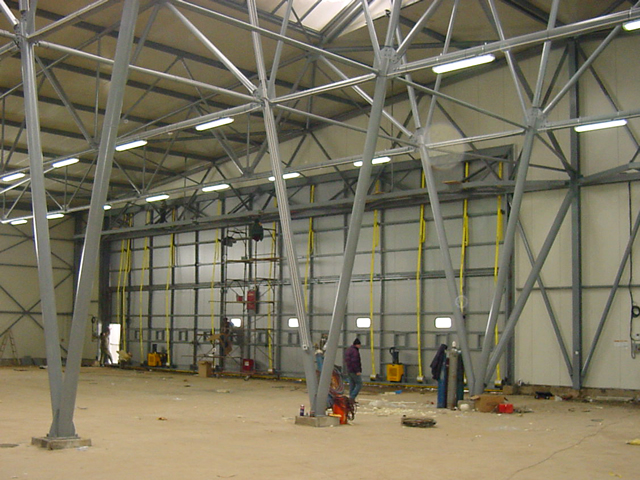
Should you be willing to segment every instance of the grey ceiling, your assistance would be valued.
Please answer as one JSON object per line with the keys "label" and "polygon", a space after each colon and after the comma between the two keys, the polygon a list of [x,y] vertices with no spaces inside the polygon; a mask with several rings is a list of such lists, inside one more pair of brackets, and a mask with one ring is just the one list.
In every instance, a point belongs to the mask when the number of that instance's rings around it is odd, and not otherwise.
{"label": "grey ceiling", "polygon": [[[126,203],[167,188],[197,191],[198,186],[228,179],[263,181],[270,169],[264,155],[265,129],[257,98],[243,80],[258,88],[258,68],[245,1],[179,1],[142,1],[136,25],[134,52],[128,78],[118,133],[119,139],[145,137],[149,143],[143,148],[117,153],[108,193],[108,201]],[[123,2],[119,1],[39,0],[36,12],[36,43],[39,117],[49,210],[82,209],[88,207],[112,69],[107,60],[113,59]],[[294,0],[290,20],[269,99],[289,109],[276,109],[279,140],[293,139],[328,125],[326,118],[342,122],[367,112],[370,104],[350,87],[321,89],[284,101],[282,97],[349,78],[368,78],[357,85],[368,95],[373,95],[374,54],[369,30],[364,25],[361,1],[315,2]],[[418,32],[406,54],[406,63],[435,59],[446,50],[453,52],[537,32],[546,30],[552,0],[469,0],[433,2],[425,0],[407,4],[401,11],[401,38],[406,36],[424,13],[434,6],[435,12]],[[14,208],[28,208],[30,203],[28,154],[21,77],[21,58],[9,20],[0,16],[1,172],[23,170],[28,175],[20,185],[2,184],[3,218],[15,217]],[[633,2],[618,0],[561,1],[556,26],[560,27],[630,10]],[[267,75],[271,74],[279,38],[266,32],[280,33],[286,1],[258,0],[260,36]],[[236,115],[234,124],[202,133],[179,122],[252,104],[256,111]],[[390,2],[371,3],[378,40],[384,42]],[[539,54],[542,37],[532,42],[514,45],[513,52],[517,59]],[[386,103],[390,105],[407,98],[407,87],[401,82],[390,82]],[[432,87],[436,77],[428,67],[411,71],[413,83]],[[61,169],[50,169],[51,162],[72,156],[80,157],[80,163]],[[581,38],[605,35],[612,26],[578,31]],[[20,17],[18,1],[5,1],[15,16]],[[444,82],[454,82],[470,74],[446,75]],[[497,66],[504,65],[504,51],[499,50]],[[45,29],[67,16],[67,20],[55,28]],[[400,118],[410,131],[414,123]],[[407,138],[396,131],[401,146]],[[80,52],[102,57],[103,61]]]}

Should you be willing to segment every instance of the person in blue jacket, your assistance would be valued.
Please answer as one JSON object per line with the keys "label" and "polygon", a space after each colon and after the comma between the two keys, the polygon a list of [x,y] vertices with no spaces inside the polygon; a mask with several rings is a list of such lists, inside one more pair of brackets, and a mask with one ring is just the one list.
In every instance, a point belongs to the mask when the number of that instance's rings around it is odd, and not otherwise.
{"label": "person in blue jacket", "polygon": [[361,359],[359,350],[361,346],[360,339],[356,338],[351,346],[345,351],[344,360],[350,386],[349,396],[352,401],[356,401],[355,400],[362,387],[362,370]]}

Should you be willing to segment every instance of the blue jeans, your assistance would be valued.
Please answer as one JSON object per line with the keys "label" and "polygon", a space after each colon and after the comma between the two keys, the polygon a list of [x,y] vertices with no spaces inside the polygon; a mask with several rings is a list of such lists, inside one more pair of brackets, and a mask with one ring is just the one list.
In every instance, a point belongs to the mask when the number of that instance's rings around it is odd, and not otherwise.
{"label": "blue jeans", "polygon": [[355,373],[348,373],[349,385],[349,397],[354,401],[362,387],[362,376]]}

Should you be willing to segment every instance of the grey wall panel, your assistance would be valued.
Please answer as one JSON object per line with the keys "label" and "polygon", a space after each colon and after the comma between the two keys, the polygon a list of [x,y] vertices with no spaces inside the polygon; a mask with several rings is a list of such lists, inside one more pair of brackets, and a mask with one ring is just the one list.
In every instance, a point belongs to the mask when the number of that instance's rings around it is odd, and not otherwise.
{"label": "grey wall panel", "polygon": [[[388,220],[384,226],[384,240],[385,244],[394,249],[417,249],[419,238],[419,228],[418,224],[419,218],[419,211],[411,210],[411,218],[401,218],[405,215],[396,216],[394,211],[392,219]],[[398,211],[403,213],[405,208]]]}
{"label": "grey wall panel", "polygon": [[[531,382],[546,385],[560,385],[571,386],[571,381],[563,360],[548,316],[540,295],[534,292],[528,302],[519,325],[518,332],[516,336],[516,348],[519,360],[516,364],[516,377],[526,382]],[[559,319],[570,319],[571,305],[570,307],[571,296],[570,292],[554,292],[553,305]],[[564,333],[566,339],[570,339],[570,322]]]}
{"label": "grey wall panel", "polygon": [[[35,254],[32,225],[13,226],[0,224],[0,262],[3,273],[0,283],[0,334],[10,329],[14,338],[17,358],[29,357],[40,361],[45,358],[44,334],[37,265]],[[51,222],[51,243],[55,248],[55,253],[52,258],[54,284],[57,285],[55,291],[59,333],[61,345],[65,347],[68,343],[73,302],[73,265],[74,245],[71,239],[74,231],[74,221],[69,217],[56,222]],[[95,358],[95,352],[91,337],[92,323],[88,322],[85,340],[85,358]],[[14,354],[8,342],[2,357],[6,360],[13,360]]]}
{"label": "grey wall panel", "polygon": [[196,268],[193,266],[176,266],[174,269],[174,281],[177,283],[194,283],[196,279]]}
{"label": "grey wall panel", "polygon": [[192,324],[192,317],[194,314],[195,298],[193,290],[175,290],[174,295],[173,308],[176,315],[174,319],[175,324],[188,329]]}
{"label": "grey wall panel", "polygon": [[[370,308],[370,290],[369,282],[358,282],[356,283],[352,282],[349,291],[349,295],[347,307],[347,310],[351,315],[356,314],[359,316],[368,316]],[[376,299],[379,298],[379,286],[374,286],[373,298],[374,300],[374,306],[376,303]]]}
{"label": "grey wall panel", "polygon": [[[585,261],[583,271],[583,282],[587,285],[600,285],[611,284],[614,279],[628,239],[630,230],[628,202],[629,198],[626,186],[616,185],[607,185],[587,189],[583,194],[583,244],[586,252],[598,253],[598,261]],[[634,207],[638,204],[636,199]],[[628,278],[628,273],[624,278]]]}
{"label": "grey wall panel", "polygon": [[342,254],[344,251],[344,234],[341,230],[327,231],[324,229],[315,233],[316,244],[315,247],[315,253],[323,255],[338,254]]}
{"label": "grey wall panel", "polygon": [[[640,389],[640,378],[632,372],[637,371],[638,357],[632,358],[630,344],[630,325],[632,321],[630,311],[630,299],[628,290],[623,288],[617,295],[602,333],[599,344],[595,351],[593,362],[585,381],[586,386],[606,388],[621,388]],[[607,298],[608,290],[604,289],[593,289],[585,299],[585,311],[588,312],[586,326],[584,334],[585,345],[590,345]]]}
{"label": "grey wall panel", "polygon": [[416,291],[415,280],[404,280],[402,281],[398,281],[386,282],[384,286],[384,302],[386,306],[385,313],[404,312],[410,311],[415,313],[416,309]]}

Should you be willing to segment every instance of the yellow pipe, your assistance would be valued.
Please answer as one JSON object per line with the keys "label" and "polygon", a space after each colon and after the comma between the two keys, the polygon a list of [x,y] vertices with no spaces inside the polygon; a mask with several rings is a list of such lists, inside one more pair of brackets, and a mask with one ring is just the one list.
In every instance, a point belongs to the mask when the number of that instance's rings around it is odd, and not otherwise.
{"label": "yellow pipe", "polygon": [[[147,268],[148,260],[148,243],[149,237],[145,237],[144,244],[142,263],[142,267],[140,280],[139,295],[139,339],[140,359],[141,365],[144,361],[143,334],[143,322],[142,318],[143,314],[143,292],[145,272]],[[147,213],[147,225],[149,222],[149,217],[151,212],[149,210]]]}
{"label": "yellow pipe", "polygon": [[[169,257],[166,280],[165,297],[165,335],[167,359],[171,360],[170,343],[170,293],[171,275],[175,262],[175,235],[173,232],[170,236]],[[172,212],[172,220],[175,221],[175,207]]]}
{"label": "yellow pipe", "polygon": [[[215,335],[215,288],[215,282],[216,264],[220,257],[220,247],[221,249],[219,234],[220,236],[220,230],[218,227],[215,234],[214,249],[214,253],[212,265],[211,293],[210,307],[211,325],[211,336]],[[222,206],[222,201],[218,199],[218,208],[217,213],[218,217],[221,216]]]}
{"label": "yellow pipe", "polygon": [[[308,234],[307,251],[305,269],[304,289],[305,297],[305,311],[309,312],[308,311],[308,284],[310,269],[310,262],[311,256],[313,252],[314,240],[313,217],[309,217],[309,221]],[[315,189],[315,185],[311,185],[310,192],[310,204],[314,204]]]}
{"label": "yellow pipe", "polygon": [[[122,349],[123,351],[127,352],[127,341],[126,320],[125,316],[126,308],[126,287],[125,283],[129,277],[131,266],[131,239],[124,241],[121,253],[122,277],[122,284],[119,277],[119,292],[120,298],[118,303],[120,308],[121,341]],[[132,227],[133,221],[133,216],[129,215],[127,221],[128,225]]]}
{"label": "yellow pipe", "polygon": [[[272,336],[273,326],[272,314],[273,308],[273,290],[271,282],[271,279],[273,275],[274,261],[276,260],[271,260],[269,266],[269,281],[268,308],[267,323],[268,353],[269,371],[274,371],[273,346]],[[277,236],[276,227],[276,221],[273,221],[271,237],[272,239],[271,248],[271,258],[274,259],[276,255],[276,242]],[[274,205],[277,209],[277,198],[274,196]]]}
{"label": "yellow pipe", "polygon": [[[496,234],[494,264],[494,285],[497,281],[498,273],[500,243],[503,238],[503,221],[502,200],[502,196],[498,194],[497,201],[497,211]],[[499,341],[498,326],[497,321],[494,330],[494,342],[496,346]],[[500,381],[501,377],[499,362],[496,367],[496,382]],[[499,165],[498,175],[501,180],[503,176],[503,165],[501,162]]]}
{"label": "yellow pipe", "polygon": [[123,238],[121,241],[121,247],[119,263],[118,277],[116,295],[117,302],[116,303],[116,314],[119,321],[120,327],[121,325],[119,343],[122,349],[126,348],[123,345],[125,336],[124,333],[124,317],[122,297],[121,286],[123,282],[123,278],[124,276],[123,272],[125,268],[125,250],[126,242]]}
{"label": "yellow pipe", "polygon": [[[466,256],[466,252],[469,242],[469,228],[468,205],[468,199],[463,199],[463,224],[461,246],[460,272],[459,275],[459,305],[463,314],[464,312],[465,305],[464,298],[464,277]],[[467,178],[469,174],[469,162],[465,162],[465,178]]]}
{"label": "yellow pipe", "polygon": [[267,333],[269,370],[271,373],[274,369],[273,352],[272,329],[273,294],[273,287],[271,281],[273,277],[273,273],[276,251],[276,223],[274,220],[271,235],[271,260],[269,263],[268,290],[267,319]]}
{"label": "yellow pipe", "polygon": [[[370,268],[369,289],[369,307],[370,329],[371,370],[372,372],[371,377],[376,378],[375,354],[374,347],[374,302],[373,287],[375,264],[375,253],[376,249],[379,244],[379,233],[378,210],[374,210],[374,217],[372,237],[372,244]],[[378,190],[378,184],[376,184],[376,190]]]}
{"label": "yellow pipe", "polygon": [[[418,358],[418,376],[421,380],[423,377],[422,360],[421,335],[421,268],[423,252],[423,245],[426,239],[426,223],[424,219],[425,205],[421,204],[420,209],[419,232],[419,237],[418,254],[416,274],[416,314],[417,336]],[[421,183],[421,187],[425,189],[425,176],[423,172]]]}

